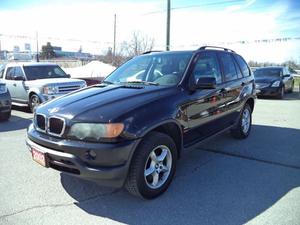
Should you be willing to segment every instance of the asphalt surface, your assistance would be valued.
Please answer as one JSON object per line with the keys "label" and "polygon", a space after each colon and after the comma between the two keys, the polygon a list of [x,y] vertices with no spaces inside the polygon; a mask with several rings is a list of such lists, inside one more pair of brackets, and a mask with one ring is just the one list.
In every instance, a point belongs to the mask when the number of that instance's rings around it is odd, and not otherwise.
{"label": "asphalt surface", "polygon": [[300,93],[287,94],[285,100],[265,99],[258,99],[253,116],[253,125],[250,137],[245,140],[234,140],[227,132],[204,143],[196,145],[186,150],[179,162],[175,178],[167,192],[159,198],[149,201],[142,200],[131,196],[126,191],[100,187],[92,183],[72,177],[51,169],[45,169],[33,161],[25,145],[26,129],[33,116],[20,108],[13,110],[10,122],[0,123],[0,224],[86,224],[237,224],[286,224],[293,225],[300,224]]}

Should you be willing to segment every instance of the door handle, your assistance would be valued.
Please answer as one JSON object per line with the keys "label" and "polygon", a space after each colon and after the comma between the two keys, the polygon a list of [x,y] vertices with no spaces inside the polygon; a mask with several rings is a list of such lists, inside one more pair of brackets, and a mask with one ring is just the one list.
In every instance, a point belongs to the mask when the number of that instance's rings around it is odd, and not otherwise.
{"label": "door handle", "polygon": [[18,85],[15,83],[12,85],[16,87]]}

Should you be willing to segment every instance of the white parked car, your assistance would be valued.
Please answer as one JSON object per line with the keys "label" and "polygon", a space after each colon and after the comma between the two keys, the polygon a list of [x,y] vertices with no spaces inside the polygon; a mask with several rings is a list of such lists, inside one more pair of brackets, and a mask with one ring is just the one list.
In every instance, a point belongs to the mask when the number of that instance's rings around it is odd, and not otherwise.
{"label": "white parked car", "polygon": [[82,80],[78,79],[71,79],[69,75],[64,72],[57,64],[47,63],[11,63],[7,64],[0,69],[0,80],[4,81],[9,91],[14,105],[24,106],[28,105],[32,112],[39,104],[47,101],[66,94],[84,87],[86,87],[86,82]]}

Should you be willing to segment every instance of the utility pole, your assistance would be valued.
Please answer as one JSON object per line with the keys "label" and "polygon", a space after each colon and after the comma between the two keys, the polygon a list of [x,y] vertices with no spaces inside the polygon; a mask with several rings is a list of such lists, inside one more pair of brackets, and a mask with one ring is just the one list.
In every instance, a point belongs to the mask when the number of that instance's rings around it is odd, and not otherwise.
{"label": "utility pole", "polygon": [[39,51],[38,38],[38,32],[36,32],[36,44],[37,50],[36,61],[39,62]]}
{"label": "utility pole", "polygon": [[171,0],[167,0],[167,24],[166,39],[166,50],[169,51],[170,49],[170,21],[171,17],[170,19],[171,15]]}
{"label": "utility pole", "polygon": [[113,50],[113,63],[115,61],[116,49],[116,14],[114,14],[114,35]]}

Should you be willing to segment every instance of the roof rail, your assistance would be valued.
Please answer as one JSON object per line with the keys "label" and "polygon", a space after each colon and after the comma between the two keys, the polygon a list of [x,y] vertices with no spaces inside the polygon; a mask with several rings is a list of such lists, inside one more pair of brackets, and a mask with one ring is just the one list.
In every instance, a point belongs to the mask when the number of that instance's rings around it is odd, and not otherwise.
{"label": "roof rail", "polygon": [[231,52],[235,53],[236,52],[232,50],[227,48],[215,46],[203,46],[198,49],[199,50],[203,50],[207,48],[210,48],[223,49],[224,51]]}
{"label": "roof rail", "polygon": [[141,54],[143,55],[152,53],[157,52],[163,52],[159,50],[155,50],[151,51],[147,51]]}

